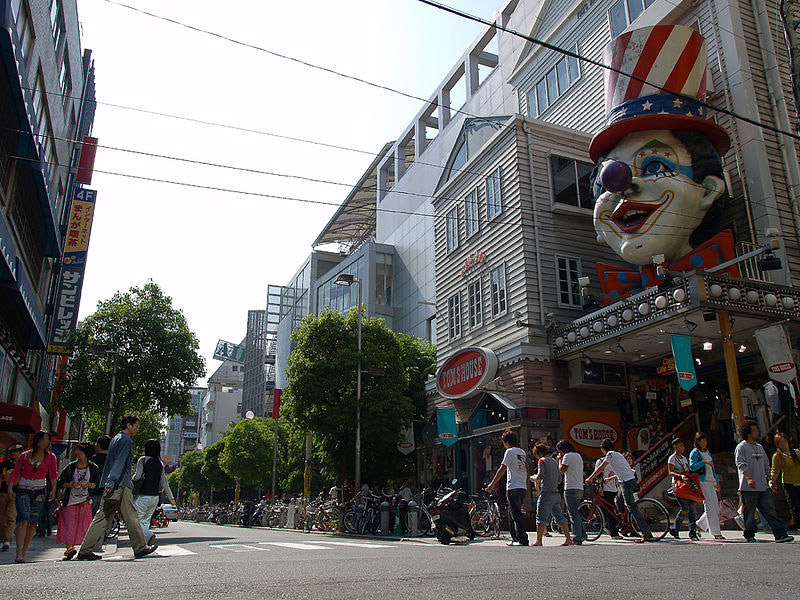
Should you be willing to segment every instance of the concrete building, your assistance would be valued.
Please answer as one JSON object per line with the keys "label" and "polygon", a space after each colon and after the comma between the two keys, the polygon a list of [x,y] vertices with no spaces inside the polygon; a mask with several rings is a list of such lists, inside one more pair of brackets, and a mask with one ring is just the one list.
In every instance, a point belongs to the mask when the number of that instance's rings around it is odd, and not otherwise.
{"label": "concrete building", "polygon": [[162,445],[162,461],[169,466],[177,466],[183,454],[197,447],[200,432],[199,419],[200,408],[209,388],[201,387],[194,387],[190,389],[192,414],[188,416],[182,416],[174,415],[168,419],[167,428]]}
{"label": "concrete building", "polygon": [[247,331],[245,341],[245,355],[242,406],[242,414],[246,415],[250,410],[255,417],[264,417],[267,412],[266,408],[267,402],[267,366],[266,361],[268,346],[268,339],[266,327],[266,310],[248,310]]}
{"label": "concrete building", "polygon": [[233,361],[224,361],[217,369],[208,380],[208,387],[201,404],[200,419],[199,443],[204,448],[216,443],[229,425],[236,422],[242,418],[242,393],[244,378],[244,365]]}
{"label": "concrete building", "polygon": [[[69,168],[77,163],[78,145],[72,142],[91,131],[94,113],[94,73],[90,52],[82,50],[76,0],[55,0],[36,2],[25,0],[0,1],[0,105],[0,243],[3,258],[0,262],[0,376],[0,410],[4,416],[2,428],[7,432],[28,433],[41,427],[63,430],[64,423],[51,423],[48,410],[55,359],[44,354],[52,318],[52,308],[74,176]],[[41,403],[37,414],[30,413],[36,399]]]}

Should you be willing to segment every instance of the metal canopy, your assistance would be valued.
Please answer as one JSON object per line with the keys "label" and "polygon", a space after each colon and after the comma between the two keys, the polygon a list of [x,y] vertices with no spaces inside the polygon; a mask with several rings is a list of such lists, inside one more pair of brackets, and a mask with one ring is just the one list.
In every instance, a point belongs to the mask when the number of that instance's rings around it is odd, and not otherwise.
{"label": "metal canopy", "polygon": [[389,142],[383,147],[316,239],[311,246],[316,247],[321,245],[333,243],[342,243],[354,248],[359,246],[374,236],[376,226],[377,190],[378,171],[380,162],[392,146],[393,142]]}

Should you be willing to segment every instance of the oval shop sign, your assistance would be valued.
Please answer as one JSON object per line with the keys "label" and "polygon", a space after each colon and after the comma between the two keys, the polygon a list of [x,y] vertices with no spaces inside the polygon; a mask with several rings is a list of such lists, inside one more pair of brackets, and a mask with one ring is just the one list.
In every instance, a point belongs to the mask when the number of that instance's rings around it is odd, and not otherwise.
{"label": "oval shop sign", "polygon": [[618,434],[615,428],[604,423],[589,421],[574,424],[569,431],[569,437],[575,442],[584,446],[597,448],[600,447],[603,439],[607,438],[614,442],[618,440]]}
{"label": "oval shop sign", "polygon": [[457,399],[469,397],[478,393],[480,389],[494,379],[497,373],[498,361],[494,352],[486,348],[472,347],[460,351],[449,358],[440,369],[436,379],[438,392],[444,397],[450,399]]}

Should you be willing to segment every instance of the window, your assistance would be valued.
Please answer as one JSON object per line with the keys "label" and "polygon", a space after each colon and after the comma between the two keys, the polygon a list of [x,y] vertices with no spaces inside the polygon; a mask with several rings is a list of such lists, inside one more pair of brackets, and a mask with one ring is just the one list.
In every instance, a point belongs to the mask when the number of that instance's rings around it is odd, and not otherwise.
{"label": "window", "polygon": [[65,50],[59,74],[59,78],[60,88],[64,97],[65,101],[68,100],[71,93],[72,84],[71,79],[71,74],[69,64],[69,54]]}
{"label": "window", "polygon": [[482,326],[482,308],[481,281],[479,280],[470,284],[467,289],[468,301],[468,317],[470,330]]}
{"label": "window", "polygon": [[[580,77],[580,70],[578,60],[570,56],[564,56],[553,68],[549,70],[543,78],[539,80],[530,94],[528,100],[530,116],[535,117],[540,115],[575,83]],[[573,53],[578,54],[577,43],[570,49]]]}
{"label": "window", "polygon": [[468,239],[479,230],[479,215],[478,192],[477,187],[465,198],[465,222],[466,238]]}
{"label": "window", "polygon": [[652,5],[655,0],[618,0],[609,11],[609,18],[612,36],[616,37],[621,34],[624,30],[640,16],[645,9]]}
{"label": "window", "polygon": [[447,213],[446,218],[447,242],[447,250],[450,252],[458,248],[459,244],[459,229],[458,206],[455,206]]}
{"label": "window", "polygon": [[501,183],[501,177],[500,168],[499,168],[486,178],[487,219],[491,220],[496,216],[502,212],[503,208],[502,204]]}
{"label": "window", "polygon": [[552,195],[553,203],[560,204],[592,210],[594,199],[590,184],[590,176],[593,169],[593,165],[579,161],[554,155],[550,155],[550,161],[552,184]]}
{"label": "window", "polygon": [[376,252],[376,282],[375,299],[376,303],[391,306],[392,302],[392,277],[393,273],[392,258],[392,254],[386,253]]}
{"label": "window", "polygon": [[490,271],[491,293],[492,316],[495,317],[506,310],[507,295],[506,292],[506,285],[505,264]]}
{"label": "window", "polygon": [[30,51],[35,36],[29,11],[27,6],[23,0],[12,0],[12,12],[14,17],[16,28],[20,42],[20,48],[23,58],[27,57]]}
{"label": "window", "polygon": [[460,293],[456,293],[448,299],[448,323],[449,337],[451,340],[460,337],[461,333],[461,318]]}
{"label": "window", "polygon": [[581,271],[581,267],[580,260],[576,258],[557,256],[558,291],[559,305],[567,307],[582,308],[582,300],[580,286],[578,282]]}

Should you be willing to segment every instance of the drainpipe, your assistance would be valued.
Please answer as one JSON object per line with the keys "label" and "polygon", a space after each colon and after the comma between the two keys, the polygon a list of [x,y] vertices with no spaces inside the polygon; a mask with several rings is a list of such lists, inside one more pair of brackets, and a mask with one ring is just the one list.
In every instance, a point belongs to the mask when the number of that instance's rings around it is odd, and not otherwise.
{"label": "drainpipe", "polygon": [[536,262],[537,292],[539,304],[540,324],[545,327],[545,312],[541,270],[542,272],[541,258],[538,213],[538,205],[535,182],[531,132],[526,122],[523,121],[522,128],[526,135],[528,163],[530,178],[530,188],[532,208],[534,239]]}
{"label": "drainpipe", "polygon": [[[776,121],[777,127],[785,131],[791,131],[791,126],[785,96],[780,76],[775,47],[773,42],[767,9],[764,0],[750,0],[756,17],[755,24],[765,68],[770,102]],[[788,189],[794,224],[795,232],[800,231],[800,208],[798,208],[798,190],[800,190],[800,166],[796,149],[793,141],[789,139],[783,134],[777,134],[782,155],[786,168]]]}

